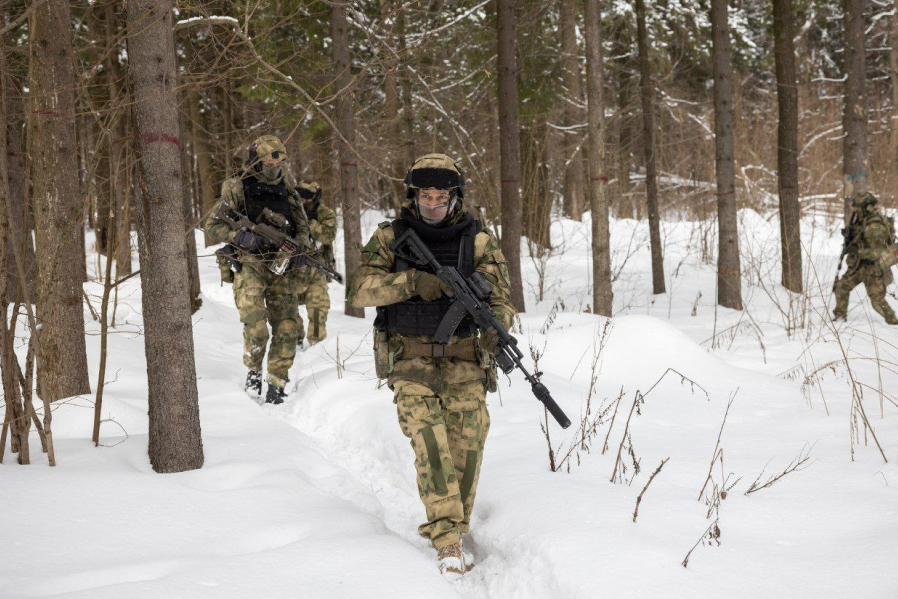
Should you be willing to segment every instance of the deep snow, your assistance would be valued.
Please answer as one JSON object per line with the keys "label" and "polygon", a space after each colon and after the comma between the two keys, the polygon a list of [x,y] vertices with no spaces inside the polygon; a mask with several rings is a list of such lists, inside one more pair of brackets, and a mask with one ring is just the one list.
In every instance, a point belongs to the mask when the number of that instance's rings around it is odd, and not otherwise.
{"label": "deep snow", "polygon": [[[714,268],[701,260],[702,227],[692,222],[664,223],[667,295],[651,296],[646,225],[622,219],[613,223],[616,314],[612,322],[589,314],[588,222],[562,221],[552,226],[558,249],[545,263],[524,258],[528,305],[518,337],[543,353],[539,365],[554,396],[576,424],[566,432],[549,422],[553,447],[564,453],[573,441],[597,365],[591,413],[609,408],[587,452],[582,450],[559,472],[550,472],[541,408],[517,373],[489,398],[492,421],[469,544],[478,560],[476,568],[458,583],[445,582],[436,571],[434,551],[415,533],[424,513],[415,491],[412,452],[398,426],[389,390],[379,387],[373,373],[370,328],[373,310],[364,322],[342,316],[342,287],[333,285],[328,341],[298,355],[285,405],[259,406],[242,393],[241,333],[229,286],[220,287],[211,249],[202,250],[203,307],[194,317],[205,464],[199,471],[172,475],[153,474],[146,456],[146,387],[138,281],[132,280],[120,290],[116,327],[110,343],[104,416],[101,449],[91,446],[92,398],[74,398],[56,407],[53,423],[58,467],[49,469],[32,436],[32,466],[19,467],[8,452],[0,472],[0,529],[8,551],[0,571],[0,598],[35,597],[366,597],[563,597],[861,597],[891,599],[898,596],[894,557],[898,552],[898,414],[891,395],[898,386],[898,336],[855,295],[848,324],[834,330],[824,315],[839,246],[823,220],[805,220],[804,241],[811,254],[809,302],[793,301],[792,310],[807,309],[809,324],[787,335],[788,293],[778,286],[777,222],[742,212],[744,289],[747,311],[714,310]],[[738,481],[718,507],[719,543],[697,545],[685,569],[680,563],[713,522],[700,496],[730,397],[734,398],[722,432],[723,464],[713,467],[712,483]],[[886,465],[863,426],[851,460],[851,378],[864,393],[864,408],[889,461]],[[803,450],[811,454],[805,468],[750,496],[743,494],[759,473],[776,474]],[[609,483],[628,414],[638,391],[647,392],[660,379],[630,420],[623,483]],[[99,325],[88,314],[90,371],[97,374]],[[635,499],[664,458],[670,458],[646,492],[634,524]],[[539,269],[546,272],[544,301],[535,301]],[[365,214],[366,236],[379,215]],[[97,297],[101,286],[90,282],[87,292]],[[607,435],[618,396],[621,402]]]}

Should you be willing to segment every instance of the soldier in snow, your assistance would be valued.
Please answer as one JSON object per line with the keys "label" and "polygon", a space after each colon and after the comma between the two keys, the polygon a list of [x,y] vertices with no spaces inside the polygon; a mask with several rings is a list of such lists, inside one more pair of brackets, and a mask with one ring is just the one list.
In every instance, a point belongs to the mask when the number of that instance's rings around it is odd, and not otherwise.
{"label": "soldier in snow", "polygon": [[887,286],[894,282],[890,267],[896,263],[896,252],[893,220],[885,216],[876,207],[877,199],[872,193],[862,193],[854,197],[852,201],[853,212],[849,227],[844,230],[845,244],[842,255],[847,260],[847,269],[844,275],[835,279],[834,290],[836,305],[834,311],[834,320],[846,320],[850,294],[856,286],[863,283],[874,309],[890,324],[898,324],[898,319],[885,298]]}
{"label": "soldier in snow", "polygon": [[444,283],[427,268],[415,268],[393,253],[392,244],[408,228],[414,229],[441,264],[455,265],[464,277],[479,272],[491,289],[490,304],[494,314],[508,329],[514,318],[507,265],[496,238],[463,205],[465,184],[463,172],[453,160],[442,154],[429,154],[418,159],[406,174],[407,199],[397,220],[381,223],[368,243],[362,248],[363,260],[350,288],[349,299],[355,307],[376,306],[375,337],[375,364],[378,377],[386,379],[394,395],[401,430],[410,440],[416,456],[417,486],[428,519],[418,530],[437,549],[440,571],[448,575],[462,575],[472,566],[472,557],[462,551],[461,534],[468,532],[489,423],[485,392],[496,390],[495,354],[498,340],[495,330],[479,331],[469,316],[461,322],[449,344],[434,343],[434,332],[451,304]]}
{"label": "soldier in snow", "polygon": [[[297,319],[298,289],[308,284],[311,274],[308,267],[294,267],[292,261],[285,270],[275,265],[284,265],[284,255],[265,238],[249,230],[236,230],[213,213],[205,229],[210,236],[238,248],[239,271],[233,275],[233,286],[236,305],[243,325],[244,347],[244,364],[249,370],[245,386],[247,393],[256,398],[261,396],[263,359],[268,348],[267,403],[280,404],[284,401],[288,372],[296,354],[298,327]],[[304,242],[312,249],[308,223],[299,191],[286,183],[283,168],[286,152],[284,144],[274,135],[265,135],[255,140],[250,147],[246,165],[237,175],[223,182],[221,206],[256,223],[266,208],[286,219],[285,233]],[[268,349],[269,324],[271,328],[271,343]]]}
{"label": "soldier in snow", "polygon": [[[322,259],[329,266],[333,267],[335,263],[334,257],[333,244],[337,231],[336,212],[321,204],[322,189],[316,182],[304,180],[297,187],[297,191],[301,197],[313,241],[317,244]],[[304,330],[302,319],[298,316],[298,344],[302,348],[304,336],[311,346],[325,339],[327,334],[326,325],[330,302],[327,277],[321,271],[314,271],[306,287],[300,290],[299,303],[306,305],[308,320],[308,329]]]}

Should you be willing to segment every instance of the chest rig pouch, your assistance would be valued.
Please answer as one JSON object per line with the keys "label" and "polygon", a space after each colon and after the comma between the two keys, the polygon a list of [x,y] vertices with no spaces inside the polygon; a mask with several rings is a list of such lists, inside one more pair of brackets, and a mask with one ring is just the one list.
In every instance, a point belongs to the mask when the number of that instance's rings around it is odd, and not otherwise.
{"label": "chest rig pouch", "polygon": [[244,211],[247,217],[255,223],[259,223],[263,210],[268,207],[272,212],[282,215],[286,220],[286,225],[282,231],[291,237],[295,236],[296,229],[289,201],[290,194],[289,190],[283,182],[273,185],[262,183],[253,177],[246,177],[242,179],[244,194]]}
{"label": "chest rig pouch", "polygon": [[[453,302],[450,298],[444,297],[428,302],[416,296],[405,301],[377,308],[376,329],[405,336],[434,335]],[[439,263],[445,265],[455,265],[462,277],[469,278],[474,272],[474,241],[481,228],[480,221],[472,220],[469,224],[456,234],[446,239],[421,237]],[[466,316],[456,329],[455,335],[463,338],[475,335],[478,328],[470,316]],[[406,220],[393,220],[392,226],[395,238],[397,239],[411,226]],[[409,270],[410,264],[405,260],[396,255],[393,266],[393,272],[403,272]],[[416,266],[417,270],[434,274],[433,270],[428,266]]]}

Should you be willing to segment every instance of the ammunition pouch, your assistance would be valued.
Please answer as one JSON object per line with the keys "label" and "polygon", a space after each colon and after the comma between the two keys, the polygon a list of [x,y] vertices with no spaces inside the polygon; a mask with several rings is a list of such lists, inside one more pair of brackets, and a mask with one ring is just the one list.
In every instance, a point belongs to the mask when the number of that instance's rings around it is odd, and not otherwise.
{"label": "ammunition pouch", "polygon": [[478,337],[478,341],[476,345],[478,362],[480,366],[486,374],[486,390],[491,393],[498,391],[498,384],[497,367],[495,357],[492,353],[486,350],[480,343]]}
{"label": "ammunition pouch", "polygon": [[402,352],[402,347],[397,338],[392,344],[389,334],[386,330],[380,330],[374,329],[374,345],[375,373],[378,379],[384,380],[388,379],[394,368],[395,361]]}

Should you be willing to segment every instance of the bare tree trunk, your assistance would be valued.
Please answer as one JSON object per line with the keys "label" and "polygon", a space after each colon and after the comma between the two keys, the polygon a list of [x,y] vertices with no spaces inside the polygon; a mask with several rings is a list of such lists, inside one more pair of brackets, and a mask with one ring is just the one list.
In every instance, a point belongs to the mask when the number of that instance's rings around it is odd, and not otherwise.
{"label": "bare tree trunk", "polygon": [[582,119],[581,111],[573,104],[582,102],[582,88],[580,78],[580,68],[576,34],[577,0],[560,0],[561,58],[562,77],[566,91],[563,101],[564,125],[567,129],[563,132],[564,171],[563,208],[564,215],[577,221],[581,220],[586,202],[582,154],[577,139],[580,135],[572,127],[580,123]]}
{"label": "bare tree trunk", "polygon": [[[191,121],[192,139],[197,158],[198,172],[198,184],[201,200],[202,214],[206,219],[210,215],[216,202],[216,192],[215,188],[212,155],[207,138],[206,127],[206,121],[200,109],[200,95],[192,86],[187,93]],[[206,247],[219,243],[205,233],[204,239]]]}
{"label": "bare tree trunk", "polygon": [[[352,276],[361,264],[361,235],[360,206],[358,186],[358,169],[355,156],[345,142],[337,141],[340,167],[341,193],[341,200],[344,234],[344,247],[347,279]],[[331,5],[331,22],[334,64],[336,73],[336,87],[344,91],[337,100],[337,126],[344,139],[350,144],[355,144],[355,122],[353,108],[353,92],[347,88],[352,81],[346,11],[346,5],[335,3]],[[357,317],[364,317],[364,309],[352,307],[348,301],[345,301],[345,314]]]}
{"label": "bare tree trunk", "polygon": [[713,76],[714,80],[715,142],[719,243],[717,283],[717,301],[722,306],[738,310],[742,308],[741,291],[741,271],[738,238],[738,227],[735,196],[735,174],[733,128],[734,117],[732,83],[733,75],[733,66],[728,24],[728,9],[727,0],[712,0],[711,7]]}
{"label": "bare tree trunk", "polygon": [[502,226],[501,249],[507,260],[511,286],[511,302],[519,312],[524,312],[525,308],[522,285],[520,250],[522,231],[520,140],[518,125],[518,92],[515,29],[516,25],[515,0],[496,0],[498,39],[498,92],[500,140],[501,200],[501,222]]}
{"label": "bare tree trunk", "polygon": [[38,343],[38,392],[41,397],[50,401],[90,392],[86,355],[82,300],[82,284],[84,252],[83,207],[79,191],[76,130],[71,13],[68,0],[46,0],[35,9],[31,20],[29,77],[30,141],[32,163],[38,272],[37,318],[41,331]]}
{"label": "bare tree trunk", "polygon": [[105,35],[109,49],[106,64],[109,74],[108,81],[111,110],[115,110],[115,116],[110,125],[112,136],[110,150],[110,183],[115,213],[115,231],[110,232],[117,238],[112,244],[116,249],[115,264],[117,278],[131,273],[130,212],[130,191],[126,184],[127,155],[130,146],[126,142],[128,113],[121,99],[128,95],[125,85],[125,78],[118,59],[121,48],[118,38],[119,22],[116,12],[117,0],[107,0],[105,4]]}
{"label": "bare tree trunk", "polygon": [[849,220],[851,209],[851,200],[856,194],[868,191],[867,155],[868,151],[867,132],[867,106],[865,86],[866,81],[865,64],[864,0],[843,0],[844,38],[844,71],[845,77],[843,115],[843,161],[845,220]]}
{"label": "bare tree trunk", "polygon": [[[10,270],[6,268],[0,268],[0,293],[4,294],[0,299],[0,305],[3,309],[0,313],[0,369],[2,376],[2,387],[5,406],[2,428],[0,435],[0,464],[4,453],[7,434],[11,431],[11,448],[19,453],[19,464],[28,464],[30,460],[28,440],[30,425],[22,399],[16,374],[18,370],[18,362],[14,350],[14,331],[10,331],[6,321],[7,305],[13,299],[4,293],[8,288],[8,274]],[[7,100],[9,88],[4,44],[6,36],[0,36],[0,210],[0,239],[6,239],[10,234],[11,197],[9,182],[7,129],[9,104]],[[16,250],[9,243],[0,243],[0,265],[7,265],[11,262],[7,256]],[[16,301],[12,315],[12,322],[15,323],[20,304]],[[4,22],[2,9],[0,11],[0,23]],[[17,292],[26,291],[20,288]]]}
{"label": "bare tree trunk", "polygon": [[[191,312],[196,313],[202,305],[200,280],[196,239],[196,228],[199,224],[193,216],[193,209],[191,171],[187,153],[182,150],[180,155],[182,182],[187,184],[182,185],[181,194],[183,205],[183,215],[185,223],[185,233],[186,255],[188,263],[189,284],[188,288],[191,301]],[[185,119],[180,121],[180,131],[185,131],[189,130]],[[183,119],[188,110],[181,109],[180,115]]]}
{"label": "bare tree trunk", "polygon": [[[410,73],[404,73],[400,79],[402,114],[405,127],[404,142],[406,170],[411,167],[416,157],[415,148],[415,116],[412,95],[412,85]],[[406,55],[405,14],[403,10],[398,10],[396,30],[400,55]]]}
{"label": "bare tree trunk", "polygon": [[893,202],[898,203],[898,165],[898,8],[892,14],[890,19],[889,42],[890,49],[888,58],[890,78],[891,109],[888,168],[891,176],[891,191]]}
{"label": "bare tree trunk", "polygon": [[588,113],[588,141],[590,203],[592,223],[593,312],[605,316],[612,316],[613,298],[611,278],[609,208],[607,198],[607,178],[605,172],[604,115],[601,14],[600,0],[585,0],[585,19]]}
{"label": "bare tree trunk", "polygon": [[646,196],[650,238],[653,290],[654,294],[665,293],[665,285],[658,201],[658,193],[656,167],[656,157],[654,137],[654,87],[652,83],[645,17],[645,7],[644,0],[635,0],[639,57],[640,81],[643,121],[643,142],[646,172]]}
{"label": "bare tree trunk", "polygon": [[[400,116],[400,102],[397,75],[399,65],[396,59],[391,56],[387,59],[386,71],[384,78],[384,92],[385,96],[384,115],[387,134],[386,144],[388,149],[386,157],[386,171],[399,181],[387,181],[390,190],[388,206],[381,206],[385,209],[390,208],[398,217],[400,205],[405,200],[405,187],[402,182],[405,172],[411,165],[406,165],[403,158],[401,147],[403,137],[402,132],[402,122]],[[392,49],[395,39],[397,9],[392,0],[380,0],[381,20],[391,19],[392,23],[387,34],[387,42]]]}
{"label": "bare tree trunk", "polygon": [[[20,89],[15,89],[11,77],[0,76],[3,80],[0,85],[6,85],[0,92],[5,94],[7,107],[5,120],[0,119],[0,126],[6,127],[6,153],[10,204],[8,237],[8,252],[5,264],[8,274],[5,290],[0,287],[0,292],[5,292],[8,301],[36,297],[35,281],[37,273],[31,226],[30,203],[25,178],[23,139],[23,121],[21,117],[24,113]],[[20,254],[23,264],[27,289],[20,290],[20,280],[14,254],[17,250]],[[0,22],[4,21],[0,12]]]}
{"label": "bare tree trunk", "polygon": [[803,287],[798,178],[798,100],[793,28],[794,13],[791,0],[773,0],[775,49],[774,47],[779,115],[778,128],[778,184],[781,233],[782,271],[782,283],[789,290],[800,293]]}
{"label": "bare tree trunk", "polygon": [[891,109],[888,169],[890,177],[890,191],[893,203],[898,203],[898,162],[898,10],[894,10],[890,18],[888,63],[889,65]]}
{"label": "bare tree trunk", "polygon": [[203,460],[192,331],[188,263],[186,252],[181,173],[175,48],[173,38],[171,0],[127,0],[128,50],[133,91],[140,200],[139,240],[149,394],[149,455],[152,466],[158,472],[176,472],[200,468]]}

